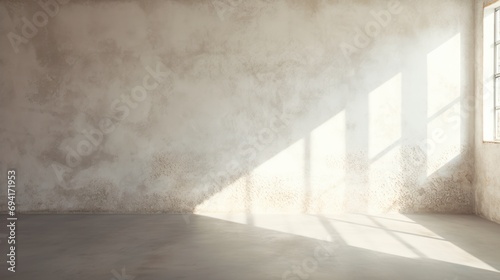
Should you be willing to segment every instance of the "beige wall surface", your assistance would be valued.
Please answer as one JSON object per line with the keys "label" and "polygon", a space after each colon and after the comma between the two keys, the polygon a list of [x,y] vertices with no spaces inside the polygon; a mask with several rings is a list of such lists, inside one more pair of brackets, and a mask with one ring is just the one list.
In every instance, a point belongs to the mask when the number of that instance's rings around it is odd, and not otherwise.
{"label": "beige wall surface", "polygon": [[[0,181],[5,183],[8,168],[17,170],[17,201],[21,212],[138,212],[201,213],[212,212],[291,213],[383,212],[387,211],[469,213],[473,212],[474,142],[474,2],[461,0],[384,1],[344,0],[320,1],[240,0],[186,1],[65,1],[37,2],[28,1],[0,1],[0,104]],[[2,211],[6,208],[4,191],[0,195]]]}

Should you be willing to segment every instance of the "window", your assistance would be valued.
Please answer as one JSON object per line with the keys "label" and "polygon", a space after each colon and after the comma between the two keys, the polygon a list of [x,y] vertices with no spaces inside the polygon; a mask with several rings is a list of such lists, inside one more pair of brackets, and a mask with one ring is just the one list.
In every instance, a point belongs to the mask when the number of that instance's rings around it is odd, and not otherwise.
{"label": "window", "polygon": [[483,140],[487,142],[500,142],[500,1],[484,8],[483,30],[483,100]]}
{"label": "window", "polygon": [[494,140],[499,141],[500,139],[500,92],[500,35],[499,37],[500,29],[500,7],[496,7],[494,11],[494,59],[493,63],[494,65],[494,78],[493,99],[493,103],[489,103],[493,106],[494,116],[493,122],[494,136],[495,134]]}

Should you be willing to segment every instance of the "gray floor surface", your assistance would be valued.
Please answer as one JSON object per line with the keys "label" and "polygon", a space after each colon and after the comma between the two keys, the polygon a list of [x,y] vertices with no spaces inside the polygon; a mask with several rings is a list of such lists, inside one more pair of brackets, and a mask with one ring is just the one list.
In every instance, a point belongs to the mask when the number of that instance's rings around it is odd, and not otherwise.
{"label": "gray floor surface", "polygon": [[[0,279],[46,280],[69,279],[115,280],[168,279],[335,279],[432,279],[441,280],[500,279],[500,225],[475,216],[461,215],[384,215],[346,214],[335,216],[291,215],[119,215],[75,215],[21,215],[17,223],[16,242],[17,247],[16,273],[7,271],[7,234],[6,225],[0,226],[0,247],[3,260],[0,265]],[[1,216],[1,220],[6,224],[6,216]]]}

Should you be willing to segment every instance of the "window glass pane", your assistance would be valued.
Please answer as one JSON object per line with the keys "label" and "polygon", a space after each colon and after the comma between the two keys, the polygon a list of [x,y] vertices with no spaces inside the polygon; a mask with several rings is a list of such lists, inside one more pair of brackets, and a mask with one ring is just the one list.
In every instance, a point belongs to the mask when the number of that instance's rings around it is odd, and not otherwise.
{"label": "window glass pane", "polygon": [[500,106],[500,76],[499,78],[495,78],[495,94],[496,98],[494,106]]}
{"label": "window glass pane", "polygon": [[500,110],[495,110],[496,127],[495,129],[496,129],[495,133],[497,141],[498,140],[500,140]]}
{"label": "window glass pane", "polygon": [[495,30],[496,32],[495,37],[495,41],[496,41],[500,40],[500,10],[496,10],[495,13]]}
{"label": "window glass pane", "polygon": [[495,62],[496,60],[495,67],[495,74],[499,74],[500,72],[500,45],[496,45],[496,55]]}

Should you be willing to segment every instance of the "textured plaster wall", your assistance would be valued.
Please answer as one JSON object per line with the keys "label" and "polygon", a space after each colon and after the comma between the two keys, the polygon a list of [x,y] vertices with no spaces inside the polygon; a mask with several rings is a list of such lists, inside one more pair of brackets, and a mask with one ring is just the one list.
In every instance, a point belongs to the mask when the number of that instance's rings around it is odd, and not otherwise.
{"label": "textured plaster wall", "polygon": [[476,125],[475,150],[475,173],[476,173],[474,185],[475,189],[475,213],[486,218],[500,223],[500,173],[498,172],[500,164],[500,143],[483,142],[483,126],[483,87],[485,84],[483,80],[483,7],[496,1],[489,1],[476,1],[476,16],[476,94],[477,106],[475,127]]}
{"label": "textured plaster wall", "polygon": [[[22,212],[281,212],[332,213],[344,211],[370,212],[393,211],[470,213],[473,209],[473,118],[467,102],[473,97],[474,25],[473,1],[458,0],[386,1],[270,1],[74,1],[53,6],[45,21],[41,6],[31,1],[0,1],[0,152],[0,182],[6,182],[6,169],[17,169],[17,199]],[[2,190],[2,210],[6,200]]]}

